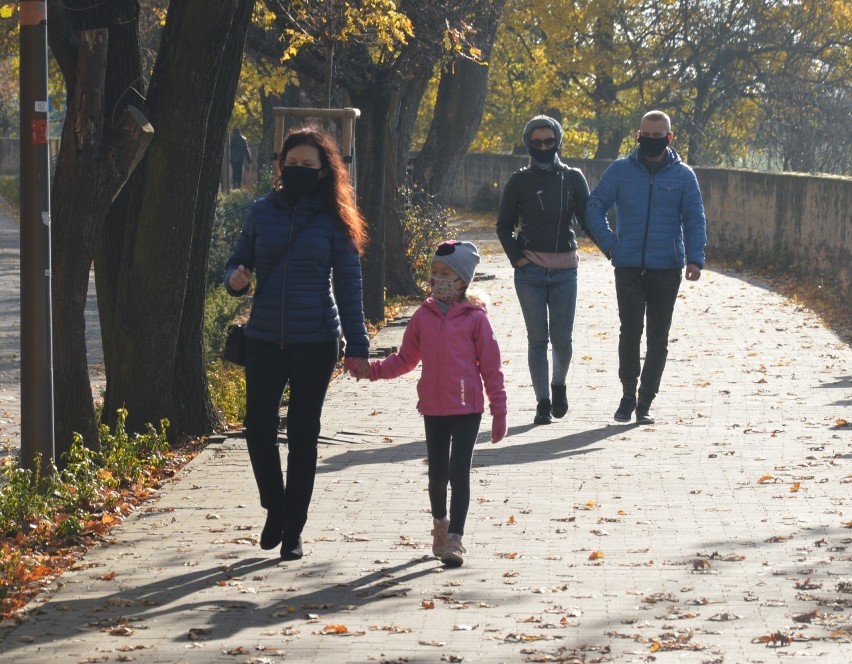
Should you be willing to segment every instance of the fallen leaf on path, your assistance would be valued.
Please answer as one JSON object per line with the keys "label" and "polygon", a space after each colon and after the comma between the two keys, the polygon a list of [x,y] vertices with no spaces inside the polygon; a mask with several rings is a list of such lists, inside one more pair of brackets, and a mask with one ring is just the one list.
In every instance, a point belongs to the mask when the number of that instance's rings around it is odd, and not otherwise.
{"label": "fallen leaf on path", "polygon": [[807,623],[811,623],[814,619],[818,618],[820,614],[818,608],[810,612],[794,616],[792,617],[795,622]]}
{"label": "fallen leaf on path", "polygon": [[593,552],[589,555],[588,560],[597,560],[601,559],[605,557],[605,555],[603,551],[598,550]]}
{"label": "fallen leaf on path", "polygon": [[784,634],[779,631],[771,634],[760,636],[753,640],[754,643],[764,643],[774,646],[777,642],[784,646],[791,644],[793,640],[791,637]]}

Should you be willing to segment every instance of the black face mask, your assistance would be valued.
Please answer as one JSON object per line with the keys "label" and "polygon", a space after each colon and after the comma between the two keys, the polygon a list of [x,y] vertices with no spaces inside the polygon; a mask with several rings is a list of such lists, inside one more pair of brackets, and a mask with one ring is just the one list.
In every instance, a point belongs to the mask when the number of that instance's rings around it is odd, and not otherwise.
{"label": "black face mask", "polygon": [[660,137],[652,137],[640,135],[638,141],[641,153],[645,156],[653,158],[660,156],[665,150],[669,143],[669,139],[668,136]]}
{"label": "black face mask", "polygon": [[557,152],[557,146],[549,149],[539,149],[530,146],[528,149],[530,156],[536,161],[544,163],[551,163],[553,160]]}
{"label": "black face mask", "polygon": [[288,192],[297,196],[314,194],[320,185],[320,169],[306,167],[293,165],[287,165],[282,168],[282,180],[284,188]]}

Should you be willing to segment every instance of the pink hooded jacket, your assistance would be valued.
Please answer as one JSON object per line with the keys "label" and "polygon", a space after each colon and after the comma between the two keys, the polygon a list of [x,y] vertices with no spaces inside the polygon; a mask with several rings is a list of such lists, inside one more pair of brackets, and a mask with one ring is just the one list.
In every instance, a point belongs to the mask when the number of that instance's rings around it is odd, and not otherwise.
{"label": "pink hooded jacket", "polygon": [[445,316],[430,296],[413,314],[406,329],[400,350],[383,360],[371,362],[370,380],[395,378],[414,369],[422,359],[422,370],[417,389],[419,400],[417,408],[422,415],[443,416],[484,412],[483,380],[492,415],[507,414],[506,395],[499,348],[484,304],[465,300],[452,304]]}

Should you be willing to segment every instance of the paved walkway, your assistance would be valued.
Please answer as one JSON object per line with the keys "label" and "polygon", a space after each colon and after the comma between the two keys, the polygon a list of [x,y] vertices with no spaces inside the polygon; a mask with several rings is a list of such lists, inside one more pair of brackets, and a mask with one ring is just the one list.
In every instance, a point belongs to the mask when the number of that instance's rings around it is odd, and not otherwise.
{"label": "paved walkway", "polygon": [[[421,662],[624,662],[757,663],[821,657],[822,662],[846,664],[852,651],[852,429],[837,427],[837,419],[852,420],[852,350],[806,311],[755,283],[707,270],[699,283],[685,283],[677,305],[670,355],[654,426],[618,425],[611,420],[619,395],[616,362],[617,324],[611,269],[598,255],[583,254],[574,359],[569,378],[570,415],[548,427],[531,427],[535,404],[527,370],[525,334],[506,261],[483,234],[478,240],[485,256],[477,286],[486,293],[503,353],[510,407],[510,436],[497,446],[487,441],[487,420],[475,455],[465,566],[446,570],[431,557],[422,424],[414,409],[417,374],[373,384],[341,378],[330,389],[324,417],[320,465],[302,561],[285,563],[257,546],[263,518],[241,438],[213,441],[153,502],[141,508],[35,602],[28,620],[1,633],[0,660],[12,662]],[[396,346],[402,326],[390,326],[380,334],[375,346]]]}

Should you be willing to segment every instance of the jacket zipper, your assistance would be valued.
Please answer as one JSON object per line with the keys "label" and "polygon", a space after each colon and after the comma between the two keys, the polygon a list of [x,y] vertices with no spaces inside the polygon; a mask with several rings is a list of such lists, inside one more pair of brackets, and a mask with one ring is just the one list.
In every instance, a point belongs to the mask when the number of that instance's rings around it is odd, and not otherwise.
{"label": "jacket zipper", "polygon": [[286,289],[288,266],[289,258],[292,247],[292,242],[296,221],[296,211],[294,207],[291,212],[291,222],[288,234],[288,245],[283,266],[282,292],[281,299],[281,349],[284,350],[284,327],[285,309]]}
{"label": "jacket zipper", "polygon": [[559,241],[561,229],[561,223],[563,212],[564,176],[564,172],[560,172],[560,196],[559,215],[557,225],[557,229],[556,242],[554,250],[554,253],[559,253]]}
{"label": "jacket zipper", "polygon": [[644,235],[642,253],[642,269],[645,269],[644,261],[646,252],[647,241],[649,230],[650,220],[651,202],[653,194],[654,177],[655,173],[650,173],[649,191],[649,195],[646,216],[645,234]]}
{"label": "jacket zipper", "polygon": [[[441,350],[443,347],[443,339],[447,318],[449,310],[446,315],[442,315],[440,330],[440,339],[438,345],[438,360],[436,364],[438,367],[442,366]],[[440,403],[440,381],[436,379],[435,384],[436,391],[435,394],[435,403]]]}

